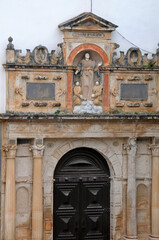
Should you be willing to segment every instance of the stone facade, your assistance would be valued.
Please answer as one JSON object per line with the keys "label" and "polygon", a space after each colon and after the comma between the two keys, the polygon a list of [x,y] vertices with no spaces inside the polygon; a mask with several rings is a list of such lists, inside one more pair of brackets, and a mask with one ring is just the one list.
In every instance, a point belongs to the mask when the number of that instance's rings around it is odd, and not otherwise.
{"label": "stone facade", "polygon": [[[7,61],[5,65],[7,88],[7,113],[1,115],[2,129],[1,191],[1,240],[23,239],[46,240],[53,239],[53,231],[55,231],[54,214],[54,187],[56,166],[69,151],[81,148],[92,149],[99,153],[105,160],[105,164],[109,167],[110,175],[110,239],[114,240],[123,239],[159,239],[159,140],[158,93],[159,59],[158,50],[151,60],[146,55],[142,56],[140,50],[133,48],[128,50],[127,54],[120,52],[120,58],[116,58],[115,49],[119,46],[111,41],[111,32],[116,30],[117,26],[91,13],[84,13],[58,26],[64,34],[63,43],[58,45],[60,50],[57,54],[54,50],[49,53],[46,47],[39,45],[32,52],[28,50],[26,56],[20,56],[20,50],[14,50],[13,39],[9,38],[6,54]],[[87,90],[83,98],[83,88],[92,88],[92,99],[87,98]],[[83,60],[87,63],[85,68]],[[89,79],[88,85],[84,83]]]}

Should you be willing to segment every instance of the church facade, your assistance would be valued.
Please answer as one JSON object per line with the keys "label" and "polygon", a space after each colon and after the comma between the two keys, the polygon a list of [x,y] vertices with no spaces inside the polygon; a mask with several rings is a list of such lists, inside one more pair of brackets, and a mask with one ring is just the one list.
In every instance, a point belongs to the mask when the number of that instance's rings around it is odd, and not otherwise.
{"label": "church facade", "polygon": [[33,51],[27,50],[26,56],[21,56],[21,51],[14,48],[13,39],[9,37],[6,52],[6,63],[4,67],[6,72],[7,94],[7,112],[0,115],[2,130],[1,190],[1,240],[24,240],[28,239],[39,240],[100,240],[137,239],[142,240],[153,239],[159,239],[159,118],[158,94],[159,88],[158,80],[159,76],[159,49],[151,60],[137,48],[130,48],[127,53],[121,52],[119,57],[115,52],[119,45],[111,41],[111,34],[118,26],[91,13],[84,13],[59,25],[59,29],[64,33],[63,43],[58,44],[58,51],[53,50],[49,52],[45,46],[39,45]]}

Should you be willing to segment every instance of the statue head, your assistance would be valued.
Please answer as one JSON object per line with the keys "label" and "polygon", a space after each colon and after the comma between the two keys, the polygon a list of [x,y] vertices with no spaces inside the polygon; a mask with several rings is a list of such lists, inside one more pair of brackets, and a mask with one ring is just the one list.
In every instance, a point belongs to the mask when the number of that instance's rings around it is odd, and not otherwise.
{"label": "statue head", "polygon": [[85,53],[85,59],[88,60],[90,59],[90,54],[89,53]]}

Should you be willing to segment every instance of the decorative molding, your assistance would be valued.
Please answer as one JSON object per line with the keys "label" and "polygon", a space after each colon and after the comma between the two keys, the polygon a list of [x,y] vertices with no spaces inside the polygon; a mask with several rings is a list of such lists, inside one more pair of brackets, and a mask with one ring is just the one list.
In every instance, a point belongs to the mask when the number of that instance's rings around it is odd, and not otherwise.
{"label": "decorative molding", "polygon": [[47,80],[49,78],[46,76],[39,76],[41,75],[37,76],[34,78],[37,80]]}

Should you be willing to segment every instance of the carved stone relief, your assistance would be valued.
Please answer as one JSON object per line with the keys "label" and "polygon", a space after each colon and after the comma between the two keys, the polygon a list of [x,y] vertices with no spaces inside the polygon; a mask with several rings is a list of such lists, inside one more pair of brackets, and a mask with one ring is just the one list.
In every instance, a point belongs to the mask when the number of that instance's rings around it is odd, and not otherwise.
{"label": "carved stone relief", "polygon": [[60,50],[56,53],[55,54],[55,50],[52,50],[50,54],[45,46],[40,45],[34,48],[33,52],[32,50],[32,53],[30,49],[26,49],[26,55],[21,55],[22,51],[18,49],[14,49],[14,45],[12,44],[13,40],[12,36],[8,38],[9,43],[7,46],[7,63],[22,65],[63,65],[63,44],[58,44],[58,47],[60,47]]}
{"label": "carved stone relief", "polygon": [[76,67],[75,75],[74,79],[77,80],[73,92],[74,93],[73,98],[73,102],[75,107],[74,109],[74,113],[97,113],[102,112],[102,106],[101,108],[102,102],[102,87],[101,87],[99,82],[100,76],[100,66],[102,65],[102,61],[97,63],[94,59],[91,59],[90,55],[87,51],[86,53],[85,51],[83,59],[79,61],[79,63]]}
{"label": "carved stone relief", "polygon": [[143,55],[142,54],[139,48],[133,48],[135,47],[128,49],[127,53],[125,55],[123,51],[120,51],[120,55],[119,59],[116,52],[113,52],[112,63],[113,66],[127,66],[136,67],[141,66],[145,68],[151,68],[158,65],[158,48],[156,54],[152,54],[152,58],[149,59],[147,53]]}
{"label": "carved stone relief", "polygon": [[34,61],[38,64],[46,64],[47,62],[48,51],[46,47],[40,45],[36,47],[33,52],[34,56]]}

